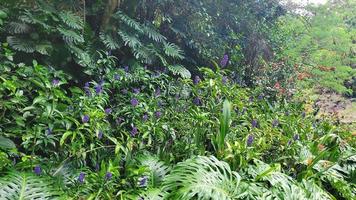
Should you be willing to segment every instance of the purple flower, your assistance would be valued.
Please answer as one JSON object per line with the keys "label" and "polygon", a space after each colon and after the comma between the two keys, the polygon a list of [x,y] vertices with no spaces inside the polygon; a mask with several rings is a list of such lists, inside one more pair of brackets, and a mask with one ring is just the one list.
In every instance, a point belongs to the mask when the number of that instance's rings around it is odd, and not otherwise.
{"label": "purple flower", "polygon": [[127,72],[129,71],[129,66],[124,66],[124,71]]}
{"label": "purple flower", "polygon": [[300,139],[299,135],[297,134],[296,133],[293,137],[294,140],[296,141]]}
{"label": "purple flower", "polygon": [[82,122],[85,123],[89,122],[90,118],[88,115],[84,115],[82,118]]}
{"label": "purple flower", "polygon": [[103,132],[102,131],[98,131],[97,135],[98,139],[102,139],[103,135]]}
{"label": "purple flower", "polygon": [[120,75],[119,74],[115,74],[114,77],[115,80],[119,80],[120,79]]}
{"label": "purple flower", "polygon": [[292,140],[289,140],[287,144],[289,147],[292,143]]}
{"label": "purple flower", "polygon": [[34,172],[36,175],[40,175],[42,172],[41,167],[38,165],[37,164],[34,168]]}
{"label": "purple flower", "polygon": [[84,184],[85,175],[86,174],[82,172],[79,174],[78,181],[78,182],[82,184],[83,182]]}
{"label": "purple flower", "polygon": [[196,85],[199,84],[201,80],[199,76],[195,76],[194,81],[193,79],[193,83]]}
{"label": "purple flower", "polygon": [[287,110],[285,113],[285,116],[289,116],[290,114],[289,110],[288,112]]}
{"label": "purple flower", "polygon": [[197,106],[200,106],[202,104],[202,100],[198,97],[196,97],[193,99],[193,103]]}
{"label": "purple flower", "polygon": [[133,93],[135,94],[139,94],[140,93],[140,89],[138,88],[133,88]]}
{"label": "purple flower", "polygon": [[90,86],[89,82],[86,82],[84,88],[84,90],[87,96],[90,96],[91,94],[90,90]]}
{"label": "purple flower", "polygon": [[162,113],[160,111],[156,111],[155,114],[156,118],[160,118],[162,115]]}
{"label": "purple flower", "polygon": [[139,101],[135,98],[133,98],[133,100],[132,98],[130,102],[132,106],[136,107],[139,103]]}
{"label": "purple flower", "polygon": [[257,128],[258,124],[258,122],[255,118],[254,120],[252,120],[251,124],[252,128]]}
{"label": "purple flower", "polygon": [[306,112],[302,112],[301,116],[302,114],[302,118],[305,118],[306,116]]}
{"label": "purple flower", "polygon": [[272,123],[273,128],[274,127],[276,127],[280,124],[279,123],[278,119],[274,119]]}
{"label": "purple flower", "polygon": [[48,135],[52,134],[53,131],[52,128],[47,128],[46,131],[47,136]]}
{"label": "purple flower", "polygon": [[247,146],[251,146],[254,140],[254,136],[250,134],[247,139]]}
{"label": "purple flower", "polygon": [[136,136],[138,132],[138,128],[134,126],[133,125],[131,132],[131,136],[134,137]]}
{"label": "purple flower", "polygon": [[224,85],[227,84],[228,80],[228,77],[227,76],[223,76],[222,78],[222,82]]}
{"label": "purple flower", "polygon": [[220,63],[220,66],[224,68],[225,67],[227,66],[229,60],[229,56],[226,54],[225,54],[222,59]]}
{"label": "purple flower", "polygon": [[112,109],[110,108],[106,108],[105,111],[105,112],[108,116],[112,111]]}
{"label": "purple flower", "polygon": [[100,84],[96,84],[98,85],[94,86],[95,91],[98,95],[99,94],[103,92],[103,86]]}
{"label": "purple flower", "polygon": [[54,79],[53,81],[52,79],[52,84],[53,86],[57,86],[58,85],[60,81],[58,79]]}
{"label": "purple flower", "polygon": [[148,182],[148,177],[146,176],[142,176],[144,177],[140,177],[138,181],[139,182],[139,186],[142,187],[146,187]]}
{"label": "purple flower", "polygon": [[156,87],[155,94],[156,97],[160,95],[161,93],[161,91],[159,87],[157,89]]}
{"label": "purple flower", "polygon": [[97,162],[95,166],[95,171],[99,171],[100,170],[100,166]]}
{"label": "purple flower", "polygon": [[264,96],[262,95],[264,94],[260,94],[258,97],[258,100],[262,100]]}
{"label": "purple flower", "polygon": [[106,181],[107,180],[110,180],[112,178],[113,174],[111,172],[107,172],[105,176]]}
{"label": "purple flower", "polygon": [[147,121],[148,119],[149,118],[147,113],[146,112],[143,116],[143,121]]}
{"label": "purple flower", "polygon": [[128,92],[128,90],[127,89],[123,89],[120,91],[124,94],[127,94]]}

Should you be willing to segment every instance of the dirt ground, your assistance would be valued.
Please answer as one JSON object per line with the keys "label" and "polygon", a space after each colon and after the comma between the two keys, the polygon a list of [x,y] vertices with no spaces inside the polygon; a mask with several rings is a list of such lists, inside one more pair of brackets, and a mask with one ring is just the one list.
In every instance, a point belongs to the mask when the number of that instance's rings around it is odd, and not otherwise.
{"label": "dirt ground", "polygon": [[331,93],[327,94],[324,94],[320,95],[318,99],[316,104],[320,107],[319,114],[326,114],[335,116],[339,119],[341,123],[350,124],[356,123],[356,99],[349,99],[337,94]]}

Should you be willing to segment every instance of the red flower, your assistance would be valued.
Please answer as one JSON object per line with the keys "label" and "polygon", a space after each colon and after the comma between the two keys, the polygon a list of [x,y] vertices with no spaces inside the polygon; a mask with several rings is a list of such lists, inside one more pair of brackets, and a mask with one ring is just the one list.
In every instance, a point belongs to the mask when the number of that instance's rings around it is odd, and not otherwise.
{"label": "red flower", "polygon": [[281,87],[279,82],[276,82],[276,84],[274,86],[275,89],[280,89]]}

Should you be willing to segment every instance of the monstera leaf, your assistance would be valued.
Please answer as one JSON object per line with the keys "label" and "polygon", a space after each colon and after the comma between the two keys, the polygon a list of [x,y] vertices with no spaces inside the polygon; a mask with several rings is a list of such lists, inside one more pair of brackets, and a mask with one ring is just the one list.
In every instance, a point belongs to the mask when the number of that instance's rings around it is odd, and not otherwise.
{"label": "monstera leaf", "polygon": [[6,175],[0,178],[0,200],[22,200],[45,199],[65,199],[65,196],[59,188],[56,188],[54,183],[49,177],[37,176],[35,174],[27,173],[11,172]]}
{"label": "monstera leaf", "polygon": [[231,170],[228,164],[213,157],[199,156],[177,164],[172,170],[170,174],[165,177],[163,184],[163,190],[166,191],[171,192],[167,199],[179,199],[186,200],[191,199],[222,200],[237,199],[241,197],[241,191],[239,187],[241,178],[239,174]]}

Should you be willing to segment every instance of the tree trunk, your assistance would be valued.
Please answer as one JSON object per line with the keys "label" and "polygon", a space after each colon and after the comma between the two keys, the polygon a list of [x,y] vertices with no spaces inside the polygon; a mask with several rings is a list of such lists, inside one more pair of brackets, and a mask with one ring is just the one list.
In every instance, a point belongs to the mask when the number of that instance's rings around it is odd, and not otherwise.
{"label": "tree trunk", "polygon": [[110,21],[111,17],[115,11],[120,5],[121,4],[121,0],[108,0],[102,19],[101,24],[101,30],[105,30],[107,27]]}

